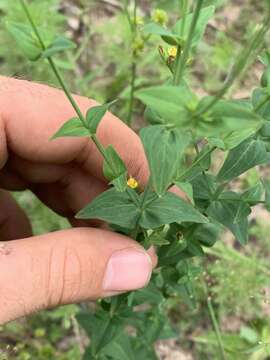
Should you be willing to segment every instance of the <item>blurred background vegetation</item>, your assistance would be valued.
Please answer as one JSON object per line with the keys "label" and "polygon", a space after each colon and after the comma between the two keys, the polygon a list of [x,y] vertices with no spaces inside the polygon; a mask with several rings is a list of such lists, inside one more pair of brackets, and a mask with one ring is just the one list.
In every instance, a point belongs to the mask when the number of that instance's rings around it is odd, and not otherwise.
{"label": "blurred background vegetation", "polygon": [[[270,247],[270,218],[262,208],[258,208],[251,219],[250,240],[248,247],[240,248],[229,234],[225,234],[214,248],[207,251],[207,256],[196,262],[205,269],[203,274],[194,281],[198,296],[196,309],[190,309],[180,300],[172,300],[168,310],[176,331],[175,340],[160,342],[157,346],[160,359],[191,360],[217,359],[217,345],[207,309],[207,300],[202,283],[207,283],[222,333],[225,348],[230,349],[229,359],[270,360],[270,267],[269,263]],[[73,91],[103,102],[120,98],[116,114],[125,122],[128,112],[127,101],[129,90],[132,53],[128,23],[121,9],[121,0],[36,0],[31,2],[31,11],[37,23],[50,34],[63,34],[77,42],[77,49],[57,59],[57,63]],[[192,85],[198,94],[214,93],[223,81],[239,49],[247,44],[256,25],[261,22],[264,2],[255,0],[219,0],[216,17],[209,24],[204,41],[200,44],[190,77]],[[31,359],[40,360],[80,360],[86,338],[76,322],[76,314],[79,310],[79,305],[70,305],[14,322],[0,328],[0,360],[12,359],[25,360]],[[57,85],[53,76],[44,61],[33,67],[23,56],[6,29],[7,21],[25,21],[19,3],[15,0],[0,0],[0,74]],[[153,37],[145,46],[138,59],[138,73],[136,87],[165,82],[169,73],[160,60],[158,49],[161,41]],[[32,221],[35,234],[57,230],[68,226],[67,222],[48,210],[28,192],[13,194],[27,211]],[[262,72],[262,66],[258,60],[233,87],[230,94],[237,98],[245,98],[258,83]],[[172,23],[176,17],[176,1],[170,0],[140,0],[139,15],[144,22],[148,22],[154,9],[159,8],[168,11]],[[239,187],[256,184],[259,171],[252,170],[240,179]],[[137,130],[143,123],[143,107],[138,103],[135,108],[133,127]]]}

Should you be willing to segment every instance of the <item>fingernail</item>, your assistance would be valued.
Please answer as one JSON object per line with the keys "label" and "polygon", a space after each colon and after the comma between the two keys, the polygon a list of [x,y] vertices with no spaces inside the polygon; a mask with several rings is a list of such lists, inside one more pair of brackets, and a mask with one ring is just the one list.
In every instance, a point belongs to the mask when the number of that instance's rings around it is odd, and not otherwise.
{"label": "fingernail", "polygon": [[104,291],[129,291],[142,288],[147,285],[150,279],[152,271],[152,264],[150,256],[145,252],[135,249],[126,249],[114,252],[109,260],[105,274],[104,278],[103,287]]}

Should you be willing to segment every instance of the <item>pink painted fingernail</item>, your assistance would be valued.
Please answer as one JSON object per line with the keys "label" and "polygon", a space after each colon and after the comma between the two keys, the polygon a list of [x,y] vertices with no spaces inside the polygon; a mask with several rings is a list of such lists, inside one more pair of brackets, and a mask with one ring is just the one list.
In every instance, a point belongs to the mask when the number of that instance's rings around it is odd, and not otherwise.
{"label": "pink painted fingernail", "polygon": [[132,248],[128,248],[130,249],[126,249],[114,252],[109,260],[105,274],[103,285],[104,291],[128,291],[142,288],[147,285],[150,279],[152,271],[152,264],[150,256],[145,252]]}

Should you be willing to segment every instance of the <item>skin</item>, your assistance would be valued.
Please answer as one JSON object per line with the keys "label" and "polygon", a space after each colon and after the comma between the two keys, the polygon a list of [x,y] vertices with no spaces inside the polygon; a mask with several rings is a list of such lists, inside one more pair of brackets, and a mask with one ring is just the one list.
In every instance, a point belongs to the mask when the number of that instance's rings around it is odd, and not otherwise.
{"label": "skin", "polygon": [[[90,139],[82,138],[66,138],[49,141],[50,137],[58,130],[63,123],[74,116],[74,111],[61,91],[42,85],[8,78],[0,77],[0,294],[0,324],[4,323],[40,310],[64,304],[105,297],[112,294],[103,290],[103,280],[106,267],[111,256],[115,251],[133,249],[145,252],[138,243],[127,237],[110,232],[95,222],[75,220],[74,215],[100,193],[107,189],[108,185],[102,174],[103,160]],[[100,124],[97,136],[104,146],[111,144],[115,147],[127,165],[130,174],[143,185],[148,177],[147,164],[142,145],[137,135],[112,114],[108,113]],[[59,214],[69,219],[73,229],[33,237],[29,221],[24,212],[11,197],[8,191],[30,189],[46,205]],[[84,114],[95,102],[86,98],[74,96]],[[153,268],[156,264],[156,256],[151,248],[149,252]]]}

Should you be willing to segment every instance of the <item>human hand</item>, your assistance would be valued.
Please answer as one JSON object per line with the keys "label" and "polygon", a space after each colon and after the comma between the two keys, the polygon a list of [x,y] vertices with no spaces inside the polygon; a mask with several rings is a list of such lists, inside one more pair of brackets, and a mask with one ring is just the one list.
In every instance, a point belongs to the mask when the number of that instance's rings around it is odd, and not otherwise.
{"label": "human hand", "polygon": [[[0,189],[0,224],[0,324],[39,310],[64,304],[100,298],[143,287],[148,283],[153,267],[156,263],[155,255],[151,250],[147,253],[139,244],[127,237],[96,227],[100,224],[89,221],[75,220],[74,215],[95,197],[109,187],[102,173],[102,158],[90,140],[85,138],[66,138],[49,141],[51,137],[65,121],[74,116],[73,110],[61,91],[45,86],[24,81],[0,77]],[[104,146],[112,144],[126,163],[130,174],[144,184],[148,176],[147,164],[142,145],[137,135],[113,115],[108,113],[99,126],[98,137]],[[74,228],[40,236],[32,237],[30,224],[25,214],[6,191],[29,189],[45,204],[59,214],[69,219]],[[91,105],[95,105],[94,101],[79,96],[75,98],[82,111],[86,112]]]}

